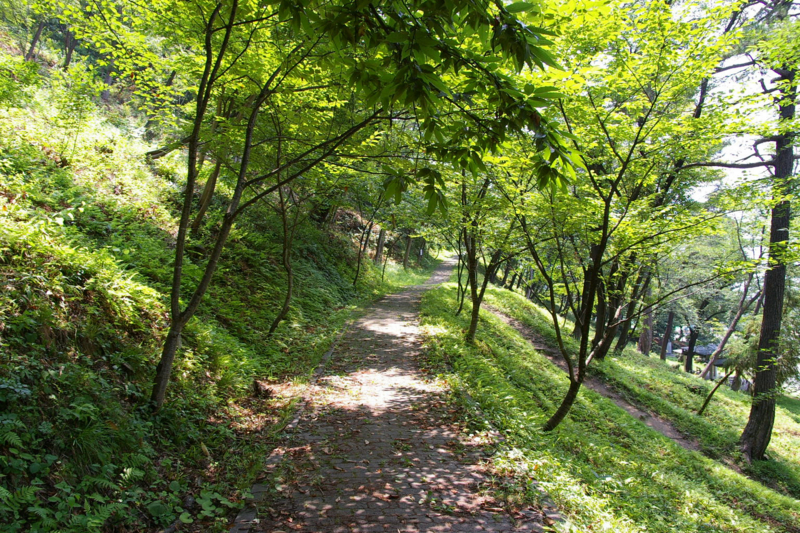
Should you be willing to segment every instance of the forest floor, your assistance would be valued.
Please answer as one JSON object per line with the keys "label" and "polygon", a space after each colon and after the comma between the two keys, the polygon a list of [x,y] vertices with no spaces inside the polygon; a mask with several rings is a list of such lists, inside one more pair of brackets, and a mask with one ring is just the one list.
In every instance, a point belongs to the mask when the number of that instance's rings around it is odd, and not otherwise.
{"label": "forest floor", "polygon": [[[697,440],[683,434],[669,421],[650,412],[643,410],[627,400],[619,393],[599,378],[592,376],[587,376],[582,385],[609,399],[636,419],[641,420],[644,424],[672,440],[685,449],[700,452],[701,448]],[[549,345],[545,339],[531,328],[519,321],[497,309],[490,306],[484,307],[497,316],[504,322],[518,331],[534,348],[543,354],[561,369],[567,372],[567,366],[557,348]]]}
{"label": "forest floor", "polygon": [[276,450],[280,460],[269,461],[262,483],[253,487],[253,501],[237,518],[230,532],[325,532],[510,531],[523,527],[526,531],[543,531],[543,524],[551,521],[541,509],[505,510],[494,500],[488,490],[491,474],[486,465],[487,441],[467,436],[461,424],[460,407],[450,400],[446,383],[425,372],[418,325],[420,301],[423,291],[448,280],[454,263],[445,260],[426,283],[378,300],[343,336],[317,381],[305,393],[306,404],[297,423],[287,432],[282,446]]}

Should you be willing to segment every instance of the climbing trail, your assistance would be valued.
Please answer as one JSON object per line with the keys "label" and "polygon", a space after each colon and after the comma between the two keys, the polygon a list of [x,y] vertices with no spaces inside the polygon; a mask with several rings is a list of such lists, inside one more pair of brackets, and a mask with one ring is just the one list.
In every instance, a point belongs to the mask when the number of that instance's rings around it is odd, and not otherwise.
{"label": "climbing trail", "polygon": [[[641,420],[644,424],[672,440],[687,450],[700,451],[699,443],[695,440],[685,436],[669,421],[645,411],[632,404],[612,388],[597,377],[587,376],[584,381],[584,386],[611,400],[618,406],[637,419]],[[554,348],[547,344],[543,338],[523,323],[490,306],[484,307],[518,331],[538,351],[542,353],[566,372],[566,366],[560,353]]]}
{"label": "climbing trail", "polygon": [[351,327],[338,344],[323,373],[306,394],[307,404],[298,422],[289,432],[280,458],[268,466],[267,479],[278,480],[253,487],[253,501],[238,517],[231,532],[412,532],[543,531],[542,522],[550,519],[537,510],[506,511],[481,488],[488,481],[481,465],[486,456],[480,444],[467,438],[457,426],[457,409],[448,403],[446,387],[421,371],[418,308],[423,291],[447,280],[454,262],[445,261],[425,284],[382,299]]}

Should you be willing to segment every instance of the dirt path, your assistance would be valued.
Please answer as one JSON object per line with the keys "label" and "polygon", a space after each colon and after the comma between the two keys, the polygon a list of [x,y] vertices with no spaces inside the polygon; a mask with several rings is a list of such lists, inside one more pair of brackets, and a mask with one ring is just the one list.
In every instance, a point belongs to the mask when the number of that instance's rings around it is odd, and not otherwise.
{"label": "dirt path", "polygon": [[[698,442],[684,435],[670,422],[646,411],[640,409],[629,402],[611,387],[596,377],[587,376],[584,381],[584,386],[611,400],[618,406],[634,417],[640,420],[646,425],[674,441],[685,449],[699,452],[701,449]],[[505,314],[494,307],[486,306],[484,308],[492,312],[502,320],[516,329],[525,339],[529,341],[536,350],[544,354],[554,363],[566,372],[567,368],[562,356],[556,349],[548,345],[544,339],[530,328],[521,322]]]}
{"label": "dirt path", "polygon": [[273,484],[253,487],[254,499],[261,502],[239,516],[231,532],[428,532],[470,532],[542,531],[543,514],[535,510],[507,513],[478,489],[488,481],[480,465],[485,456],[479,444],[467,440],[456,425],[458,411],[446,402],[446,389],[420,370],[418,360],[421,341],[417,327],[420,296],[427,288],[447,280],[454,262],[444,262],[425,284],[379,300],[343,337],[319,380],[305,396],[310,401],[288,439],[281,461],[276,461],[268,478],[278,479],[276,491]]}

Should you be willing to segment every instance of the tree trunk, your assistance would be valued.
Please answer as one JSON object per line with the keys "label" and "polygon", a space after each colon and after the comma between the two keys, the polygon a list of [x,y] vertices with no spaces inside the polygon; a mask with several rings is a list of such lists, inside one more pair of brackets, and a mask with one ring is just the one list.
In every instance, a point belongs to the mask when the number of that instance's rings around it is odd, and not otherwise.
{"label": "tree trunk", "polygon": [[151,394],[151,401],[154,405],[158,409],[164,402],[167,385],[168,385],[175,356],[181,344],[181,333],[186,323],[173,320],[167,335],[159,362],[156,369],[156,375],[153,388]]}
{"label": "tree trunk", "polygon": [[357,269],[355,274],[353,283],[353,287],[357,287],[357,283],[360,273],[363,255],[367,248],[369,243],[369,237],[371,234],[373,223],[371,220],[363,232],[359,241],[359,248],[357,260]]}
{"label": "tree trunk", "polygon": [[716,385],[708,395],[705,400],[703,404],[696,414],[701,417],[702,415],[709,404],[715,393],[718,389],[730,376],[734,371],[734,369],[731,369]]}
{"label": "tree trunk", "polygon": [[379,233],[374,259],[375,264],[379,265],[381,264],[385,241],[386,231],[382,226]]}
{"label": "tree trunk", "polygon": [[477,277],[478,264],[476,244],[474,236],[472,236],[465,230],[465,240],[467,277],[471,300],[472,305],[470,322],[466,338],[467,344],[473,344],[476,333],[479,317],[480,306]]}
{"label": "tree trunk", "polygon": [[[781,330],[786,279],[786,259],[783,255],[789,240],[791,205],[790,194],[792,190],[794,159],[793,147],[796,131],[778,134],[775,138],[775,164],[773,178],[773,196],[780,199],[772,210],[769,244],[769,267],[765,275],[763,291],[764,295],[762,320],[758,347],[752,406],[748,421],[740,439],[741,452],[747,461],[762,460],[770,441],[775,414],[777,379],[776,360],[778,356],[778,343]],[[797,87],[795,83],[796,67],[791,64],[773,70],[779,77],[772,82],[781,81],[775,100],[779,107],[780,123],[792,124],[796,111]],[[785,9],[784,3],[776,3],[773,12],[779,20],[785,20],[791,7]]]}
{"label": "tree trunk", "polygon": [[74,51],[77,45],[77,40],[73,34],[69,29],[65,29],[65,59],[62,69],[67,70],[71,62]]}
{"label": "tree trunk", "polygon": [[642,322],[642,328],[637,345],[638,350],[644,355],[649,356],[652,347],[653,339],[653,316],[652,309],[646,311],[646,312]]}
{"label": "tree trunk", "polygon": [[[604,336],[605,332],[607,307],[606,298],[605,284],[603,280],[598,280],[596,293],[597,297],[596,307],[595,334],[592,343],[592,348],[594,348],[600,343]],[[604,352],[600,358],[600,359],[604,358],[605,354]]]}
{"label": "tree trunk", "polygon": [[[779,356],[778,345],[781,328],[784,298],[786,267],[783,255],[789,234],[790,220],[790,200],[781,200],[772,210],[770,237],[770,267],[764,277],[764,297],[762,321],[758,347],[753,401],[748,421],[740,439],[741,450],[747,461],[762,460],[770,441],[775,415],[777,377],[776,360]],[[775,170],[776,196],[783,196],[787,189],[786,183],[792,175],[793,156],[790,140],[784,137],[777,147],[779,162]]]}
{"label": "tree trunk", "polygon": [[543,427],[543,431],[551,431],[559,425],[570,410],[576,399],[581,386],[581,381],[571,381],[568,391],[557,410],[545,424]]}
{"label": "tree trunk", "polygon": [[212,201],[217,180],[221,170],[221,161],[217,161],[214,168],[205,184],[200,200],[197,214],[191,226],[191,230],[192,234],[197,234],[205,214]]}
{"label": "tree trunk", "polygon": [[754,276],[751,272],[747,281],[744,286],[743,291],[736,314],[732,320],[723,337],[719,344],[711,356],[709,362],[700,374],[701,378],[705,378],[723,351],[726,344],[734,332],[738,322],[751,304],[760,297],[760,290],[749,302],[745,302],[750,284]]}
{"label": "tree trunk", "polygon": [[587,269],[584,269],[584,277],[581,294],[580,306],[577,310],[574,327],[572,333],[572,337],[576,339],[580,339],[582,328],[580,319],[587,304],[589,296],[589,280],[587,274]]}
{"label": "tree trunk", "polygon": [[693,361],[694,351],[699,334],[699,329],[695,326],[689,326],[690,330],[690,335],[689,340],[688,351],[685,362],[684,367],[685,372],[689,373],[693,373]]}
{"label": "tree trunk", "polygon": [[268,332],[268,336],[271,336],[277,328],[282,320],[284,320],[288,313],[293,294],[293,270],[291,260],[291,244],[288,245],[284,245],[284,250],[283,265],[287,275],[287,289],[282,307],[273,321]]}
{"label": "tree trunk", "polygon": [[513,291],[514,287],[518,274],[519,273],[515,271],[513,275],[509,284],[505,286],[506,289],[511,290]]}
{"label": "tree trunk", "polygon": [[[283,304],[271,325],[268,332],[268,336],[271,336],[277,328],[282,320],[287,316],[293,294],[293,272],[291,256],[293,241],[298,215],[297,211],[293,222],[290,226],[288,215],[288,202],[283,190],[280,186],[278,190],[280,204],[283,234],[282,257],[282,263],[287,275],[287,288]],[[294,209],[299,209],[296,205]]]}
{"label": "tree trunk", "polygon": [[505,287],[506,285],[507,280],[510,273],[513,261],[510,258],[506,263],[502,279],[499,284],[501,287]]}
{"label": "tree trunk", "polygon": [[29,61],[33,60],[35,54],[35,50],[38,44],[43,30],[45,26],[45,22],[43,19],[39,24],[35,33],[28,51],[24,57],[25,61]]}
{"label": "tree trunk", "polygon": [[636,310],[637,301],[640,294],[645,292],[649,285],[651,278],[651,274],[649,269],[643,269],[639,274],[633,288],[632,295],[627,307],[624,320],[620,325],[620,336],[615,347],[615,352],[622,352],[627,345],[629,337],[631,333],[631,322]]}
{"label": "tree trunk", "polygon": [[403,266],[404,270],[407,270],[409,257],[412,244],[412,239],[410,235],[408,235],[407,238],[406,247],[403,260]]}
{"label": "tree trunk", "polygon": [[666,327],[662,340],[660,352],[660,358],[663,362],[666,360],[667,350],[668,345],[672,339],[673,331],[674,311],[670,310],[668,314],[667,323]]}

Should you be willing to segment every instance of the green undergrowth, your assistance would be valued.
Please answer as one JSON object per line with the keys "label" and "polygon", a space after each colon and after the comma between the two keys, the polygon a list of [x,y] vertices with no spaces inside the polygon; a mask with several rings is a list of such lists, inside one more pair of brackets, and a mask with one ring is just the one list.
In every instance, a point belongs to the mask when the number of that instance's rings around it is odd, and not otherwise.
{"label": "green undergrowth", "polygon": [[[611,385],[629,401],[672,422],[681,432],[696,439],[705,455],[727,463],[733,462],[750,476],[793,498],[800,498],[800,400],[785,396],[779,396],[774,427],[766,460],[748,464],[741,459],[738,449],[738,440],[749,416],[751,398],[748,393],[734,391],[724,385],[718,389],[703,416],[696,414],[707,396],[716,383],[685,372],[654,357],[647,357],[629,347],[620,355],[613,354],[601,362],[597,361],[589,367],[589,372],[601,378]],[[547,313],[544,309],[533,307],[521,299],[490,297],[487,301],[542,334],[555,346],[555,334]],[[573,324],[567,323],[567,331],[571,331]]]}
{"label": "green undergrowth", "polygon": [[[289,315],[270,339],[266,334],[284,295],[286,280],[280,261],[280,221],[269,207],[259,205],[237,223],[202,308],[187,327],[164,408],[154,417],[146,404],[168,318],[166,306],[184,169],[181,151],[155,161],[145,160],[144,119],[123,103],[99,104],[95,88],[78,67],[15,89],[19,102],[0,101],[0,294],[0,529],[5,532],[40,532],[155,531],[178,521],[197,531],[225,530],[229,515],[239,507],[293,406],[289,397],[258,398],[250,392],[254,379],[270,383],[305,380],[358,305],[426,278],[435,262],[426,257],[422,268],[405,270],[390,260],[382,283],[380,268],[365,258],[356,288],[356,234],[308,219],[298,230],[293,258],[296,288]],[[213,245],[214,206],[207,223],[188,243],[188,291],[200,276],[196,252]]]}
{"label": "green undergrowth", "polygon": [[[792,531],[800,519],[800,502],[774,491],[698,453],[685,450],[596,393],[583,388],[567,419],[555,430],[546,434],[539,428],[559,404],[568,386],[563,372],[533,348],[520,334],[487,311],[482,311],[477,342],[471,347],[462,341],[469,322],[465,313],[455,318],[455,287],[449,284],[426,293],[421,304],[428,356],[441,365],[456,390],[465,390],[477,402],[483,414],[505,437],[492,460],[499,473],[507,475],[506,489],[534,503],[539,500],[536,486],[548,492],[567,517],[565,522],[553,526],[560,531],[658,531],[662,532],[727,531]],[[489,288],[487,302],[512,314],[531,314],[533,323],[546,323],[537,309],[518,294]],[[476,425],[481,428],[481,417],[476,417]]]}

